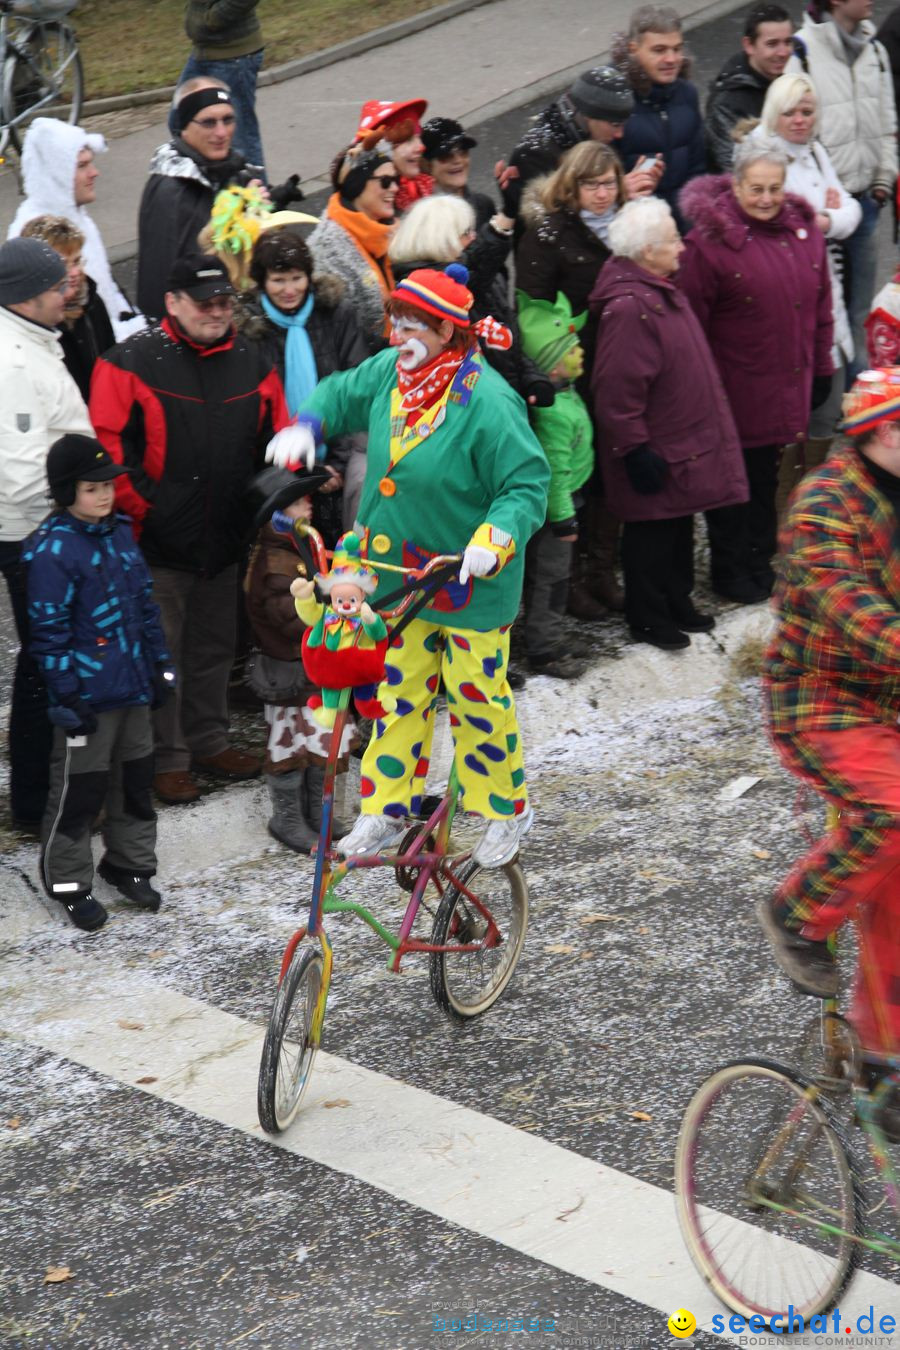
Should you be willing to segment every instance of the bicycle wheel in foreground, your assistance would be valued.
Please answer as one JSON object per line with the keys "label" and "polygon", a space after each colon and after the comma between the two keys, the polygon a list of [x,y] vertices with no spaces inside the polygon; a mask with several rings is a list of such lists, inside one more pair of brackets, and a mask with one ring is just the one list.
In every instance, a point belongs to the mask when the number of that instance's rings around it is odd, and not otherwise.
{"label": "bicycle wheel in foreground", "polygon": [[13,55],[7,58],[3,67],[3,88],[2,120],[10,142],[19,150],[30,122],[34,116],[54,117],[75,125],[80,117],[84,87],[83,69],[74,31],[64,24],[48,23],[39,26],[24,49],[25,57]]}
{"label": "bicycle wheel in foreground", "polygon": [[268,1133],[277,1134],[287,1129],[298,1113],[311,1073],[318,1044],[310,1038],[311,1027],[322,984],[323,959],[319,949],[302,942],[297,948],[276,994],[263,1047],[258,1082],[258,1115],[261,1125]]}
{"label": "bicycle wheel in foreground", "polygon": [[453,1019],[466,1020],[482,1013],[492,1006],[503,992],[512,976],[524,943],[528,919],[528,893],[524,875],[517,862],[503,868],[485,869],[473,861],[462,868],[458,874],[460,881],[480,902],[492,917],[492,925],[460,888],[450,886],[444,894],[435,916],[431,940],[434,945],[452,944],[462,946],[478,943],[477,950],[460,954],[437,952],[430,954],[431,989],[436,1002]]}
{"label": "bicycle wheel in foreground", "polygon": [[806,1319],[829,1308],[846,1288],[860,1253],[851,1235],[863,1231],[864,1206],[850,1151],[807,1083],[787,1068],[765,1060],[726,1064],[702,1084],[689,1104],[680,1128],[675,1161],[676,1206],[682,1231],[694,1263],[718,1297],[741,1316],[761,1315],[767,1319],[785,1313],[790,1305]]}

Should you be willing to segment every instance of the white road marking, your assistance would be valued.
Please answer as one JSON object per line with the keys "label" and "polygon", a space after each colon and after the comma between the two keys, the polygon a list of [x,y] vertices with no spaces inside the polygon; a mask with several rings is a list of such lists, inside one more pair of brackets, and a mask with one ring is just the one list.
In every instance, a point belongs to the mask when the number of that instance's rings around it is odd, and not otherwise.
{"label": "white road marking", "polygon": [[[259,1026],[167,989],[134,972],[110,968],[98,960],[69,953],[61,975],[34,959],[16,958],[5,967],[0,985],[0,1030],[202,1116],[350,1176],[482,1236],[668,1315],[680,1305],[692,1309],[702,1331],[722,1308],[705,1287],[686,1256],[669,1192],[485,1115],[323,1052],[318,1056],[303,1110],[288,1134],[269,1141],[256,1120],[256,1085],[262,1036]],[[890,1312],[900,1320],[900,1290],[887,1280],[861,1272],[840,1310],[854,1321],[873,1304],[879,1317]],[[156,1082],[139,1087],[137,1079],[156,1078]],[[338,1100],[348,1106],[325,1107]]]}

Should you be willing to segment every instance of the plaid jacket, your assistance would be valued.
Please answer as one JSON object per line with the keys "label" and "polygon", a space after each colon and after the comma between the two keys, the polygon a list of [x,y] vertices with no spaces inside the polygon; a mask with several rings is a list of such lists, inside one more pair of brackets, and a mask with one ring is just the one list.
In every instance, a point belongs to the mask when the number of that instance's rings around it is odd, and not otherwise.
{"label": "plaid jacket", "polygon": [[893,508],[863,467],[856,448],[847,445],[836,451],[816,473],[806,478],[794,496],[780,542],[779,577],[774,599],[779,623],[763,664],[771,732],[777,735],[806,730],[835,730],[875,722],[896,725],[900,708],[900,537]]}

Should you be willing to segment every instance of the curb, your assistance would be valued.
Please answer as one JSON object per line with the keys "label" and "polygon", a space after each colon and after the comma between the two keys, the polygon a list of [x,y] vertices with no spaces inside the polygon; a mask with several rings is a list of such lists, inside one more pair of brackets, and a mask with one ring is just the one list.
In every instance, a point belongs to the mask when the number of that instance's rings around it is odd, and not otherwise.
{"label": "curb", "polygon": [[[730,662],[745,641],[764,642],[772,631],[774,616],[769,606],[742,607],[720,615],[713,634],[696,636],[687,652],[671,655],[646,646],[625,644],[619,654],[600,658],[578,681],[566,682],[539,677],[530,680],[517,699],[517,710],[527,762],[559,764],[565,757],[565,737],[606,718],[611,721],[642,708],[677,700],[706,698],[728,685],[734,677]],[[266,851],[275,848],[265,829],[270,807],[264,785],[258,781],[215,792],[195,804],[159,812],[158,851],[160,877],[194,873],[248,858],[263,860]],[[29,931],[40,918],[36,845],[23,845],[0,855],[0,912],[15,938],[20,922]],[[435,781],[448,776],[453,745],[446,717],[436,725],[431,765]],[[42,907],[50,914],[49,902]]]}
{"label": "curb", "polygon": [[[303,57],[263,70],[258,77],[257,87],[272,85],[327,67],[371,49],[400,40],[491,2],[491,0],[450,0],[450,2],[373,30]],[[91,116],[170,100],[176,86],[170,85],[128,94],[90,100],[83,104],[82,114]]]}

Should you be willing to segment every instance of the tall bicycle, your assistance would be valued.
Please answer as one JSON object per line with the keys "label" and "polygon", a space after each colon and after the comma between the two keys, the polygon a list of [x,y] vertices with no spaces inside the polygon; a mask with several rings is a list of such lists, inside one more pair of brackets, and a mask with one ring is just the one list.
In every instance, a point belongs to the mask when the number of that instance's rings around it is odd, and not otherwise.
{"label": "tall bicycle", "polygon": [[[453,1020],[466,1021],[487,1011],[506,989],[523,949],[530,906],[525,878],[516,858],[502,868],[484,869],[467,852],[453,853],[450,835],[460,794],[454,765],[445,794],[427,816],[412,820],[396,850],[340,860],[331,851],[335,775],[351,690],[341,692],[325,773],[322,818],[307,924],[296,931],[285,948],[261,1058],[257,1098],[259,1122],[268,1133],[281,1133],[291,1125],[301,1106],[321,1038],[332,968],[332,948],[322,921],[327,914],[346,913],[361,918],[388,948],[387,969],[399,974],[403,957],[413,952],[429,955],[431,992],[438,1006]],[[422,569],[395,568],[368,560],[368,565],[402,573],[405,581],[400,591],[385,597],[380,612],[391,623],[391,634],[396,637],[436,590],[457,573],[460,558],[436,556]],[[409,897],[398,934],[391,933],[363,903],[339,895],[339,888],[352,874],[385,867],[393,868],[398,885]],[[320,571],[327,571],[327,558],[318,532],[298,521],[293,528],[310,539]],[[422,910],[432,919],[428,940],[413,933]]]}
{"label": "tall bicycle", "polygon": [[836,999],[824,1000],[815,1030],[812,1063],[804,1073],[762,1058],[723,1065],[702,1084],[687,1107],[678,1137],[675,1166],[676,1205],[682,1232],[694,1264],[721,1301],[742,1316],[782,1317],[790,1306],[805,1320],[832,1307],[847,1287],[864,1250],[900,1259],[898,1235],[870,1226],[860,1164],[837,1113],[841,1102],[851,1106],[884,1189],[886,1215],[900,1222],[900,1180],[890,1153],[900,1092],[900,1059],[892,1042],[868,938],[859,927],[859,960],[881,1030],[885,1071],[874,1083],[862,1074],[860,1048],[851,1024],[839,1013]]}
{"label": "tall bicycle", "polygon": [[77,0],[0,0],[0,157],[11,144],[18,152],[29,123],[36,116],[56,117],[75,125],[80,117],[84,88],[83,70],[76,36],[72,28],[61,20],[76,7]]}

